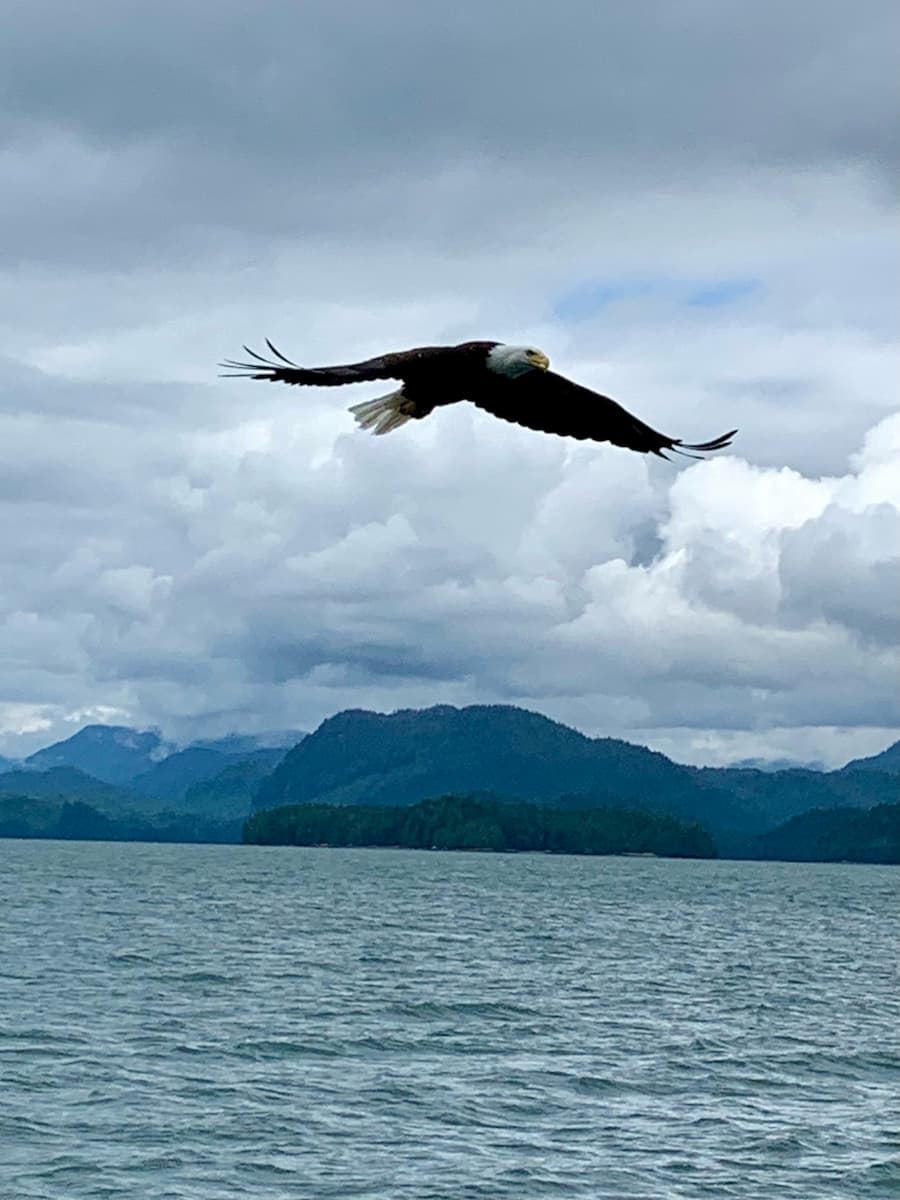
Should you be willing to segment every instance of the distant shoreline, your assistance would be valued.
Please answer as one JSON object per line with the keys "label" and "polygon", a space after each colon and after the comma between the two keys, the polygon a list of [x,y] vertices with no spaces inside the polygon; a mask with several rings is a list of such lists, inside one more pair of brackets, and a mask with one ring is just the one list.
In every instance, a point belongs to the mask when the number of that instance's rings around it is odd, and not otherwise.
{"label": "distant shoreline", "polygon": [[334,845],[330,844],[290,845],[283,843],[248,843],[241,841],[215,841],[132,838],[98,838],[21,835],[0,833],[0,842],[30,842],[65,845],[191,846],[230,849],[299,850],[358,850],[375,852],[394,851],[445,854],[527,856],[547,858],[640,859],[668,862],[752,863],[809,866],[894,867],[900,863],[857,859],[828,859],[768,857],[723,853],[714,858],[702,856],[656,854],[651,852],[601,852],[432,847],[389,845]]}

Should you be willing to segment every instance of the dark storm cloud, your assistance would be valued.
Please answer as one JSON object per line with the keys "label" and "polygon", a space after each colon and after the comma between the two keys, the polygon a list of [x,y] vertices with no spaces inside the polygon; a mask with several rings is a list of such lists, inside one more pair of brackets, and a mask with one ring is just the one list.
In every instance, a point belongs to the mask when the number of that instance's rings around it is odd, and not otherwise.
{"label": "dark storm cloud", "polygon": [[[107,264],[158,254],[226,253],[236,232],[262,253],[270,237],[340,236],[474,239],[499,237],[518,221],[532,224],[536,196],[548,205],[589,204],[613,188],[685,183],[697,173],[787,163],[797,168],[852,162],[886,178],[897,168],[897,124],[884,118],[898,98],[892,65],[900,14],[893,3],[742,3],[732,0],[629,6],[570,0],[555,8],[526,0],[498,0],[486,5],[308,1],[301,5],[169,1],[149,7],[125,0],[76,6],[38,0],[18,6],[0,47],[6,129],[4,219],[19,230],[6,255]],[[483,201],[493,193],[503,201],[496,209]]]}
{"label": "dark storm cloud", "polygon": [[7,119],[13,127],[44,123],[115,146],[173,135],[199,150],[286,151],[280,160],[302,170],[302,150],[352,166],[357,150],[368,165],[385,148],[443,156],[444,148],[502,150],[536,158],[581,146],[595,154],[644,146],[694,155],[708,145],[790,158],[845,156],[882,163],[897,134],[884,124],[896,87],[892,66],[900,16],[890,0],[863,4],[801,0],[787,6],[768,0],[750,7],[733,0],[648,0],[635,8],[567,0],[552,12],[541,0],[497,0],[480,7],[439,3],[307,0],[303,5],[163,0],[151,9],[133,0],[93,1],[78,7],[32,0],[18,6],[4,38]]}

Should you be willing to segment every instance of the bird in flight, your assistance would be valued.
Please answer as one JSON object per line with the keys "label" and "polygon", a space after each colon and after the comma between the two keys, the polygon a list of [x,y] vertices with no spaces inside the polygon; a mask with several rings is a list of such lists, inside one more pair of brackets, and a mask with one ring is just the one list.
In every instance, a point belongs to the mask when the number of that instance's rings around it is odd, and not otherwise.
{"label": "bird in flight", "polygon": [[666,451],[696,458],[729,445],[736,429],[704,443],[690,443],[658,433],[610,398],[549,371],[549,358],[538,349],[489,341],[473,341],[451,346],[432,346],[391,353],[354,364],[305,368],[290,361],[266,339],[271,359],[244,346],[251,361],[227,361],[221,364],[229,377],[243,377],[292,385],[330,387],[381,380],[398,381],[401,386],[388,394],[353,405],[350,410],[361,427],[381,436],[410,421],[424,418],[438,406],[467,400],[495,416],[530,429],[578,439],[609,443],[634,451],[667,457]]}

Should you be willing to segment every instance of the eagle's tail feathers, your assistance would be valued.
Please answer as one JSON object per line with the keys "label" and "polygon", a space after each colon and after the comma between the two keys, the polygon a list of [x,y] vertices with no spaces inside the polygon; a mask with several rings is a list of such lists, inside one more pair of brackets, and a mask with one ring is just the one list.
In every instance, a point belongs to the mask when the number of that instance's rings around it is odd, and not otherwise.
{"label": "eagle's tail feathers", "polygon": [[400,390],[350,407],[349,411],[353,413],[358,424],[364,429],[370,430],[377,435],[385,434],[401,426],[414,416],[414,407]]}

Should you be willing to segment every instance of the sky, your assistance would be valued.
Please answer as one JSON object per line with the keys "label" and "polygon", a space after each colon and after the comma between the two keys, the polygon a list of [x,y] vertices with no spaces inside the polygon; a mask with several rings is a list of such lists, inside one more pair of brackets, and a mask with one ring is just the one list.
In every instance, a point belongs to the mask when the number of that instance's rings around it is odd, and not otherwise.
{"label": "sky", "polygon": [[[0,47],[0,558],[0,753],[17,758],[95,721],[158,728],[175,742],[239,731],[310,729],[344,707],[390,710],[441,703],[519,703],[594,735],[624,737],[698,764],[785,758],[837,766],[900,737],[900,340],[898,336],[900,96],[894,61],[900,22],[896,0],[644,0],[639,4],[366,0],[156,0],[10,0]],[[216,363],[268,338],[303,364],[349,361],[409,346],[484,338],[542,347],[558,371],[609,394],[664,433],[698,442],[739,426],[733,448],[705,462],[669,462],[526,431],[459,404],[377,439],[357,429],[346,408],[385,386],[310,392],[218,377]]]}

